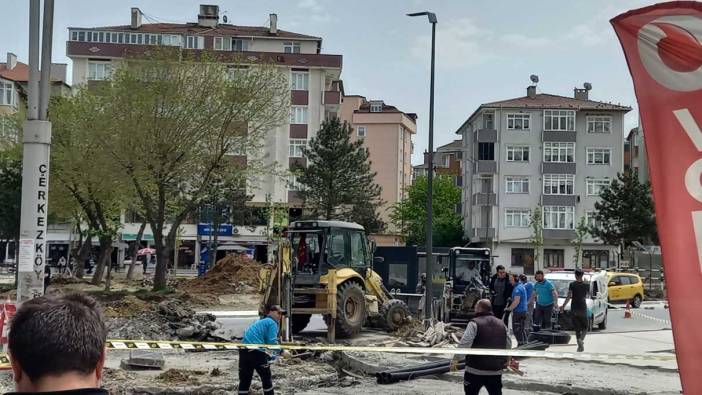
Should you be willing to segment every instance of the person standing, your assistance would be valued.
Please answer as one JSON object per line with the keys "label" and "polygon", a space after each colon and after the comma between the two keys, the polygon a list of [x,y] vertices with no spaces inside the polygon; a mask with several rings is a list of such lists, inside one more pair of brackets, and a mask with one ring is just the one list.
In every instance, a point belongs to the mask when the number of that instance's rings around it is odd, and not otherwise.
{"label": "person standing", "polygon": [[527,294],[524,286],[520,283],[517,275],[509,275],[510,284],[512,285],[513,289],[511,297],[512,303],[504,310],[507,312],[513,312],[512,317],[512,326],[513,332],[517,340],[519,346],[526,344],[527,340],[526,324],[527,306]]}
{"label": "person standing", "polygon": [[586,300],[589,294],[589,283],[583,281],[584,272],[580,269],[575,269],[575,281],[569,284],[569,289],[567,298],[560,308],[562,313],[569,302],[572,304],[570,310],[578,346],[577,351],[584,352],[584,339],[587,332],[588,326],[587,307]]}
{"label": "person standing", "polygon": [[[274,389],[270,367],[270,363],[272,359],[264,350],[258,349],[239,349],[239,381],[238,394],[248,394],[254,371],[258,373],[262,383],[262,390],[265,395],[274,395]],[[278,339],[279,325],[282,318],[287,312],[279,306],[275,305],[270,308],[267,316],[255,322],[246,329],[242,340],[242,344],[267,344],[274,345],[278,344]]]}
{"label": "person standing", "polygon": [[553,311],[558,308],[558,294],[552,283],[545,278],[543,271],[539,270],[535,275],[536,282],[534,285],[534,292],[531,299],[535,299],[534,324],[542,329],[550,329]]}
{"label": "person standing", "polygon": [[491,277],[489,287],[492,299],[492,310],[495,316],[502,319],[506,326],[509,321],[509,313],[505,314],[504,310],[512,293],[512,288],[508,279],[506,271],[503,265],[498,265],[496,268],[496,274]]}
{"label": "person standing", "polygon": [[533,284],[529,282],[527,277],[524,273],[519,276],[520,283],[524,286],[527,296],[527,317],[525,322],[527,334],[531,333],[533,326],[534,302],[532,299],[532,295],[534,291]]}
{"label": "person standing", "polygon": [[426,282],[426,273],[421,273],[420,277],[420,281],[416,284],[416,293],[422,295],[419,302],[418,307],[418,316],[423,318],[423,311],[425,304]]}
{"label": "person standing", "polygon": [[[507,328],[502,320],[494,316],[489,299],[480,299],[475,306],[475,317],[469,322],[457,348],[507,349],[511,349],[511,340]],[[502,371],[507,365],[510,358],[499,356],[475,355],[465,355],[464,391],[466,395],[478,395],[484,386],[490,395],[502,395]],[[459,355],[454,355],[450,365],[450,371],[456,371],[460,357]]]}
{"label": "person standing", "polygon": [[67,262],[65,257],[63,256],[61,256],[58,261],[59,274],[63,275],[65,274]]}

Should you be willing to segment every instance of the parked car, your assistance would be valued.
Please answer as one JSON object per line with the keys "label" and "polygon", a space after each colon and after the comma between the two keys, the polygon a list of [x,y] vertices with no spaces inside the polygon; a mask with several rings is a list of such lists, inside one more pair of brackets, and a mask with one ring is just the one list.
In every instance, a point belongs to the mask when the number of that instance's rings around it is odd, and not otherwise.
{"label": "parked car", "polygon": [[635,308],[639,308],[645,296],[643,283],[641,279],[637,274],[610,272],[608,275],[609,301],[631,301],[632,306]]}
{"label": "parked car", "polygon": [[[587,311],[589,322],[589,329],[593,329],[596,324],[599,329],[606,329],[607,324],[608,306],[608,298],[607,273],[600,271],[592,271],[585,269],[584,281],[589,283],[590,287],[590,298],[587,299]],[[551,282],[557,290],[559,298],[558,300],[559,306],[562,306],[568,294],[570,282],[575,281],[575,277],[574,270],[560,269],[562,270],[552,271],[545,275],[545,278]],[[570,303],[565,308],[564,314],[561,314],[558,319],[562,329],[570,329],[572,326],[572,321],[570,315]]]}

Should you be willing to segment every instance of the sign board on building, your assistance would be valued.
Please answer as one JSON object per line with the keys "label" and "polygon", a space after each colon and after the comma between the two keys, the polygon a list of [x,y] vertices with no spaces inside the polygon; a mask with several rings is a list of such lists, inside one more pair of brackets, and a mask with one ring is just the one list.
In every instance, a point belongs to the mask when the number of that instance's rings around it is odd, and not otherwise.
{"label": "sign board on building", "polygon": [[[234,227],[230,224],[220,224],[217,230],[217,236],[232,236],[234,233]],[[209,224],[201,224],[203,223],[199,224],[198,223],[197,234],[201,236],[208,236],[214,234],[213,229],[213,225]]]}

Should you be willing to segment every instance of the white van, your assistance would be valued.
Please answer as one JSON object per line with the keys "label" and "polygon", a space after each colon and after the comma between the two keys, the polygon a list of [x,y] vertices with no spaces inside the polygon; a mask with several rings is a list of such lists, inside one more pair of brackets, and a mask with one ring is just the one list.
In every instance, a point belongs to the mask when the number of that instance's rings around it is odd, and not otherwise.
{"label": "white van", "polygon": [[[589,329],[593,329],[596,324],[599,329],[606,329],[607,325],[608,301],[607,275],[605,271],[595,271],[584,269],[584,281],[589,283],[590,287],[590,298],[586,299],[589,322]],[[558,293],[559,299],[558,298],[559,306],[562,306],[568,294],[569,284],[575,280],[574,269],[560,269],[562,270],[552,271],[545,275],[545,278],[553,284]],[[569,329],[572,324],[569,316],[570,304],[565,307],[565,314],[561,315],[559,320],[563,329]]]}

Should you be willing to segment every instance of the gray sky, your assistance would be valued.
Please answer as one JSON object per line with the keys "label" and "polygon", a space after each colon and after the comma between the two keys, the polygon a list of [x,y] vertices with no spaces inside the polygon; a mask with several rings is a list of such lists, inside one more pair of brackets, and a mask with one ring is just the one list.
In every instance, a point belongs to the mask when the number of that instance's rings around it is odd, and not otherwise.
{"label": "gray sky", "polygon": [[[538,1],[504,0],[408,0],[404,1],[260,0],[255,1],[223,0],[133,0],[129,1],[83,0],[57,0],[56,5],[53,61],[71,64],[64,54],[68,26],[89,27],[129,23],[130,7],[137,6],[149,17],[162,22],[195,22],[200,3],[217,4],[233,24],[266,26],[269,13],[277,13],[280,29],[323,37],[323,53],[344,55],[342,77],[347,94],[359,94],[371,99],[382,99],[406,112],[415,112],[419,115],[413,163],[421,162],[421,153],[427,148],[430,35],[430,25],[425,18],[408,18],[405,13],[426,10],[434,11],[438,16],[437,41],[435,119],[435,147],[458,137],[453,133],[480,103],[523,96],[531,74],[540,75],[539,92],[569,96],[586,81],[592,83],[591,98],[635,107],[626,117],[626,132],[637,124],[636,104],[633,88],[624,57],[609,20],[624,11],[654,3],[640,0],[542,0]],[[28,0],[4,0],[3,21],[0,25],[0,54],[15,52],[22,61],[27,62],[28,32]]]}

